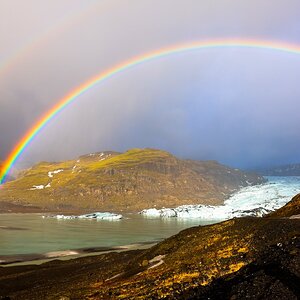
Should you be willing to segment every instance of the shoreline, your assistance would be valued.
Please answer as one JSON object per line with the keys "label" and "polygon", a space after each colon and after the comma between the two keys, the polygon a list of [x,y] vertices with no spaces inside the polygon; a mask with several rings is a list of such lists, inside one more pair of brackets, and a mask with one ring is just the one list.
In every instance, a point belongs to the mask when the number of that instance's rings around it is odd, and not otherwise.
{"label": "shoreline", "polygon": [[[243,299],[254,295],[258,298],[264,298],[266,290],[270,293],[281,295],[289,295],[292,300],[297,293],[299,284],[297,273],[299,264],[299,227],[300,223],[296,220],[277,218],[248,218],[234,219],[206,227],[198,226],[184,230],[156,245],[146,250],[138,250],[130,249],[118,252],[112,252],[66,260],[54,260],[38,265],[31,264],[0,268],[0,297],[7,299],[115,299],[134,299],[138,296],[142,299],[157,299],[162,290],[169,298],[179,299],[183,298],[196,299],[231,299]],[[276,267],[275,272],[270,273],[270,265],[274,271],[274,264],[287,276],[281,277]],[[257,290],[257,285],[253,285],[253,281],[262,283]],[[236,298],[236,286],[240,292]]]}
{"label": "shoreline", "polygon": [[77,249],[73,249],[53,251],[45,253],[39,254],[27,254],[5,255],[0,255],[0,267],[11,267],[33,265],[39,265],[53,261],[62,261],[71,260],[83,257],[99,256],[100,255],[114,252],[118,253],[123,252],[134,250],[144,250],[150,248],[155,245],[162,241],[155,241],[153,242],[143,242],[125,245],[110,247],[93,247]]}
{"label": "shoreline", "polygon": [[0,202],[0,215],[7,214],[52,214],[56,215],[61,214],[72,215],[87,214],[92,213],[99,210],[112,212],[117,214],[120,213],[120,214],[124,213],[128,214],[133,213],[137,213],[139,212],[131,211],[116,211],[118,210],[113,211],[102,209],[96,208],[82,209],[84,208],[62,209],[53,209],[49,208],[33,207],[22,205],[17,205],[9,202],[1,201]]}

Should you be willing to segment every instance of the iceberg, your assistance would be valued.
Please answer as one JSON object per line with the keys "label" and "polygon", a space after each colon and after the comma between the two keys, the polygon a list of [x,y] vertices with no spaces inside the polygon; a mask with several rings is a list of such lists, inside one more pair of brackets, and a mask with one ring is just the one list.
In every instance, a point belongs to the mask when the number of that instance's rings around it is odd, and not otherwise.
{"label": "iceberg", "polygon": [[124,217],[120,214],[118,214],[107,212],[95,212],[93,213],[81,215],[59,215],[47,216],[43,216],[43,218],[49,217],[52,218],[68,220],[75,219],[85,219],[108,220],[119,220],[123,218]]}
{"label": "iceberg", "polygon": [[295,195],[300,192],[300,177],[267,177],[268,182],[260,185],[244,187],[224,202],[224,205],[217,206],[203,205],[184,205],[174,208],[169,208],[155,209],[157,208],[146,209],[140,212],[143,216],[154,218],[158,217],[165,218],[175,217],[180,218],[197,218],[209,220],[224,220],[236,217],[253,216],[260,217],[280,208],[288,202]]}

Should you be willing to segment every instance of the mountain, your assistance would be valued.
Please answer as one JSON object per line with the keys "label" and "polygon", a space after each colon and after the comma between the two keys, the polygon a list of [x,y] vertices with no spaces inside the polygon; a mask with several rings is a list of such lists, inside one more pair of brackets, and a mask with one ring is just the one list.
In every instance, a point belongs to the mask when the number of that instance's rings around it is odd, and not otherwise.
{"label": "mountain", "polygon": [[[72,260],[48,262],[39,266],[32,265],[4,268],[0,268],[0,296],[9,297],[4,299],[146,299],[282,299],[299,299],[300,291],[300,219],[288,218],[289,212],[278,217],[259,218],[248,217],[233,219],[213,225],[192,227],[181,232],[167,239],[148,249],[106,253],[98,256],[84,257]],[[292,202],[300,198],[300,193]]]}
{"label": "mountain", "polygon": [[185,204],[221,204],[228,196],[241,187],[263,183],[266,179],[253,173],[248,173],[224,166],[214,161],[196,161],[179,159],[167,152],[153,149],[132,149],[124,153],[109,151],[89,154],[82,156],[77,159],[56,163],[42,162],[25,171],[14,181],[6,183],[0,191],[0,201],[7,203],[29,207],[35,206],[44,209],[56,210],[97,209],[101,210],[136,211],[153,207],[170,207]]}
{"label": "mountain", "polygon": [[300,176],[300,164],[288,164],[290,165],[279,166],[271,168],[259,170],[257,172],[265,176]]}

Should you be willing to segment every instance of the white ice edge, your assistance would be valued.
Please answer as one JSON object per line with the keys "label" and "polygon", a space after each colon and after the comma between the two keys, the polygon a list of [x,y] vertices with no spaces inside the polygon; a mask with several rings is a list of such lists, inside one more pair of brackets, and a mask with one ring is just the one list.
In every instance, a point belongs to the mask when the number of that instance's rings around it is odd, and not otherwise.
{"label": "white ice edge", "polygon": [[66,220],[77,219],[87,219],[92,220],[90,219],[103,220],[119,220],[123,218],[124,217],[120,214],[118,214],[107,212],[95,212],[93,213],[81,215],[62,215],[64,214],[59,215],[47,216],[41,216],[44,218],[50,217],[51,218],[62,219]]}
{"label": "white ice edge", "polygon": [[198,205],[184,205],[174,208],[165,208],[159,209],[153,208],[144,210],[140,212],[143,216],[154,218],[160,217],[163,218],[168,218],[172,217],[192,219],[193,218],[205,219],[226,220],[234,217],[251,216],[262,216],[283,206],[295,195],[300,192],[300,177],[268,177],[269,181],[265,184],[254,186],[250,186],[243,188],[238,192],[234,194],[220,206]]}

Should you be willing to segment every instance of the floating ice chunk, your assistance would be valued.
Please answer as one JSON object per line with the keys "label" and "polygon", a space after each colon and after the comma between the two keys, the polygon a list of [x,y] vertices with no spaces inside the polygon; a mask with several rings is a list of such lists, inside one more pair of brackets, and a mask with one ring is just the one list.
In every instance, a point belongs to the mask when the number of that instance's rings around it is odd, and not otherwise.
{"label": "floating ice chunk", "polygon": [[53,175],[56,174],[57,174],[63,171],[63,169],[58,169],[60,170],[50,171],[48,172],[48,176],[49,178],[53,178]]}
{"label": "floating ice chunk", "polygon": [[122,215],[118,214],[111,213],[107,212],[94,212],[96,213],[87,214],[78,216],[79,219],[103,219],[107,220],[122,219],[123,217]]}
{"label": "floating ice chunk", "polygon": [[69,220],[72,219],[87,219],[106,220],[118,220],[123,218],[123,216],[122,215],[108,212],[96,212],[94,213],[87,214],[81,215],[59,215],[49,216],[52,218]]}

